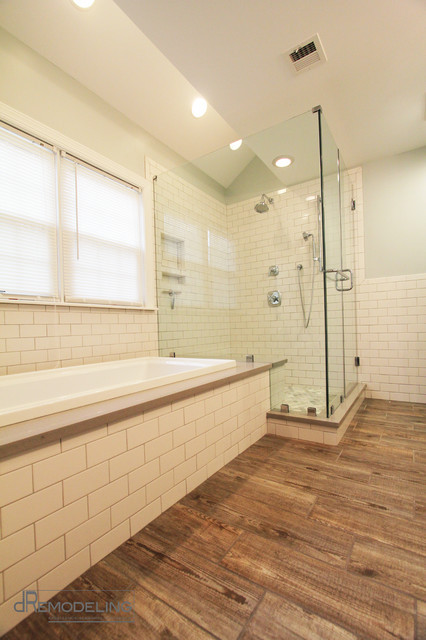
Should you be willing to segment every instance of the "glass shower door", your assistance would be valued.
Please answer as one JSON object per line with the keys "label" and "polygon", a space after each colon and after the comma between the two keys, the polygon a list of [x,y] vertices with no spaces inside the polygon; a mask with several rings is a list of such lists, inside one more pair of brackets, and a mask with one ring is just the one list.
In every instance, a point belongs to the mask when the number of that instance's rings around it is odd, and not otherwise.
{"label": "glass shower door", "polygon": [[[342,233],[342,265],[354,271],[355,267],[356,243],[355,221],[356,215],[355,186],[351,181],[351,174],[346,168],[340,153],[340,160],[341,223]],[[345,386],[345,398],[349,395],[358,382],[358,371],[356,363],[356,357],[358,352],[357,343],[357,323],[356,306],[355,287],[349,288],[351,283],[344,282],[343,305],[344,356]],[[355,284],[355,276],[344,270],[345,274],[352,276],[352,284]]]}
{"label": "glass shower door", "polygon": [[332,415],[344,398],[345,390],[343,300],[343,283],[347,275],[342,271],[342,240],[340,187],[339,152],[326,122],[320,110],[318,111],[319,127],[321,178],[321,203],[322,235],[322,272],[324,284],[325,336],[326,399],[327,409],[327,416]]}

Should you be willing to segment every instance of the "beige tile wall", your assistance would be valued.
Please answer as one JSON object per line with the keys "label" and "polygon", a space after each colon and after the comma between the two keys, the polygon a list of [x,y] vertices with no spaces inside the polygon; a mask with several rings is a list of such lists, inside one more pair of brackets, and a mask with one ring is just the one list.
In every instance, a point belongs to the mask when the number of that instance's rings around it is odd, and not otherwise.
{"label": "beige tile wall", "polygon": [[19,593],[28,588],[48,589],[50,597],[172,505],[266,433],[266,412],[269,407],[269,374],[266,372],[128,419],[108,424],[93,430],[0,461],[0,515],[2,527],[0,542],[1,597],[0,614],[0,635],[16,624],[22,616],[12,610]]}
{"label": "beige tile wall", "polygon": [[2,303],[0,307],[0,374],[18,373],[58,367],[93,363],[132,357],[157,355],[158,344],[157,315],[155,311],[125,310],[119,309],[58,306]]}

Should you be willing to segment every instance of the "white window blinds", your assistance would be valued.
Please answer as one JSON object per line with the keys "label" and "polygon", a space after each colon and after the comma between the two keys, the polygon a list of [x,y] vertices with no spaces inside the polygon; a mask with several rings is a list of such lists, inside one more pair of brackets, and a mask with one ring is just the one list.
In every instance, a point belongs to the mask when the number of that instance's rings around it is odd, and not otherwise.
{"label": "white window blinds", "polygon": [[56,170],[56,154],[52,149],[0,127],[0,291],[6,295],[38,297],[53,299],[58,297],[57,209]]}
{"label": "white window blinds", "polygon": [[64,266],[64,300],[70,302],[88,302],[143,306],[143,249],[142,216],[142,197],[140,191],[87,166],[81,164],[68,157],[61,158],[60,193]]}

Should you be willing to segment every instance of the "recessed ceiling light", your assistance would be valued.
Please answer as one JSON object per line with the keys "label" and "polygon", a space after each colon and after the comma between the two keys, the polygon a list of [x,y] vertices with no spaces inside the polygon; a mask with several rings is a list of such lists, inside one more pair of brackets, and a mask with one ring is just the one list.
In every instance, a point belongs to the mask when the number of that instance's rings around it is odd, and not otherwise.
{"label": "recessed ceiling light", "polygon": [[241,147],[242,141],[242,139],[237,140],[229,144],[231,150],[237,150]]}
{"label": "recessed ceiling light", "polygon": [[201,117],[206,113],[207,107],[207,103],[205,99],[201,97],[199,97],[194,100],[192,104],[192,112],[193,116],[197,118]]}
{"label": "recessed ceiling light", "polygon": [[73,3],[78,7],[83,9],[87,9],[91,7],[94,4],[95,0],[72,0]]}
{"label": "recessed ceiling light", "polygon": [[280,155],[273,160],[274,165],[280,168],[289,166],[293,161],[293,159],[289,157]]}

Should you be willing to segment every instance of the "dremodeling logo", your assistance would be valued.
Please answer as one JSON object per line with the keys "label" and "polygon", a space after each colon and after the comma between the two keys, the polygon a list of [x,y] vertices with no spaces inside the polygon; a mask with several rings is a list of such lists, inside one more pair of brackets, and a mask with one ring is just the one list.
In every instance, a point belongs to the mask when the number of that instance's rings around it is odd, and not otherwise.
{"label": "dremodeling logo", "polygon": [[96,623],[130,623],[135,622],[134,595],[132,590],[111,590],[63,590],[56,596],[50,600],[44,601],[42,597],[43,591],[28,590],[22,591],[22,595],[13,605],[15,612],[24,613],[48,614],[49,623],[81,623],[85,622]]}

